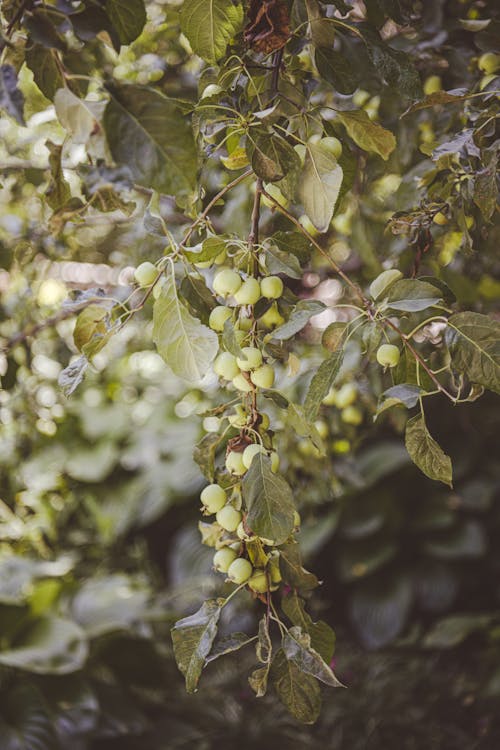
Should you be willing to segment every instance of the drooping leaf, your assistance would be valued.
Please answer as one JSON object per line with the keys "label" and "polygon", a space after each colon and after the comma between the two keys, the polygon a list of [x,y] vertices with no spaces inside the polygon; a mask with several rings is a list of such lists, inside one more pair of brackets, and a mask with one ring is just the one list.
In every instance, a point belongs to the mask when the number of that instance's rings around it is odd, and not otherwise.
{"label": "drooping leaf", "polygon": [[207,237],[201,244],[201,247],[197,246],[196,250],[191,248],[183,250],[183,253],[188,260],[194,263],[203,262],[212,260],[222,253],[226,248],[226,243],[224,238],[219,236]]}
{"label": "drooping leaf", "polygon": [[194,52],[209,63],[214,64],[225,54],[227,45],[231,39],[243,27],[244,11],[241,3],[230,0],[184,0],[181,10],[181,29],[188,39]]}
{"label": "drooping leaf", "polygon": [[72,362],[65,368],[61,372],[58,378],[58,383],[67,397],[69,397],[73,393],[83,380],[86,371],[89,365],[89,362],[86,356],[82,355]]}
{"label": "drooping leaf", "polygon": [[306,214],[317,229],[321,232],[327,231],[332,217],[342,184],[343,172],[334,155],[320,142],[313,144],[307,143],[305,161],[301,174],[298,191],[298,196],[304,207]]}
{"label": "drooping leaf", "polygon": [[287,540],[293,529],[294,504],[291,490],[284,478],[271,470],[271,461],[265,454],[259,453],[254,458],[250,468],[245,475],[242,485],[243,496],[248,512],[246,524],[256,535],[272,540],[276,544],[281,544]]}
{"label": "drooping leaf", "polygon": [[436,286],[426,282],[413,279],[400,279],[390,286],[388,297],[388,305],[391,309],[408,312],[417,312],[426,309],[435,305],[442,301],[442,296]]}
{"label": "drooping leaf", "polygon": [[284,274],[291,278],[297,279],[301,279],[303,274],[298,260],[296,256],[288,252],[272,246],[266,250],[266,266],[270,274]]}
{"label": "drooping leaf", "polygon": [[161,296],[155,301],[153,311],[153,340],[157,347],[159,353],[175,374],[188,381],[195,382],[202,380],[207,373],[211,364],[217,353],[219,346],[217,334],[202,323],[192,315],[179,298],[174,277],[170,274],[164,287]]}
{"label": "drooping leaf", "polygon": [[284,636],[282,642],[283,650],[288,660],[294,662],[301,672],[311,675],[318,680],[331,687],[341,687],[342,685],[335,676],[327,663],[325,662],[320,654],[312,648],[310,635],[306,632],[303,632],[301,626],[293,626]]}
{"label": "drooping leaf", "polygon": [[144,0],[106,0],[105,7],[106,13],[111,21],[117,33],[122,44],[129,44],[135,40],[141,33],[146,22],[146,12]]}
{"label": "drooping leaf", "polygon": [[20,125],[24,125],[24,96],[17,86],[17,77],[15,68],[9,64],[2,64],[0,67],[0,108],[16,120]]}
{"label": "drooping leaf", "polygon": [[193,457],[205,477],[211,482],[213,483],[215,471],[214,465],[215,461],[215,455],[218,448],[222,441],[221,436],[217,433],[207,433],[194,448]]}
{"label": "drooping leaf", "polygon": [[422,87],[419,74],[410,57],[404,52],[394,48],[381,39],[379,34],[370,24],[362,23],[357,26],[357,30],[362,33],[370,59],[378,76],[399,93],[402,98],[414,100],[420,98],[422,94]]}
{"label": "drooping leaf", "polygon": [[91,304],[83,309],[78,316],[73,333],[74,345],[89,359],[98,352],[104,346],[108,339],[109,324],[108,321],[109,312],[106,308],[97,304]]}
{"label": "drooping leaf", "polygon": [[217,627],[224,599],[205,601],[200,609],[192,615],[178,621],[171,630],[175,658],[178,666],[185,678],[187,692],[191,693],[196,690],[201,674],[211,650],[217,633]]}
{"label": "drooping leaf", "polygon": [[206,663],[213,661],[221,656],[234,652],[253,642],[255,640],[244,633],[236,632],[229,635],[216,639],[209,654],[206,659]]}
{"label": "drooping leaf", "polygon": [[150,597],[150,591],[146,586],[135,582],[129,577],[123,574],[116,574],[85,581],[74,597],[72,603],[72,616],[89,637],[96,637],[107,633],[119,631],[129,631],[134,622],[138,622],[145,615],[147,603]]}
{"label": "drooping leaf", "polygon": [[259,622],[258,637],[256,645],[256,655],[259,662],[265,666],[256,669],[249,677],[249,684],[254,691],[257,697],[263,697],[267,691],[268,680],[272,659],[272,643],[269,632],[269,625],[265,614]]}
{"label": "drooping leaf", "polygon": [[398,405],[402,405],[409,409],[417,405],[419,398],[423,391],[421,387],[413,384],[399,384],[388,389],[381,394],[379,404],[377,410],[377,416],[393,406]]}
{"label": "drooping leaf", "polygon": [[279,649],[273,661],[271,671],[271,680],[280,700],[295,718],[304,724],[313,724],[318,718],[321,707],[321,693],[317,680],[312,676],[301,671],[295,662],[288,660],[283,650]]}
{"label": "drooping leaf", "polygon": [[306,416],[309,421],[314,421],[323,400],[333,385],[338,375],[343,359],[343,350],[341,349],[332,353],[328,358],[323,361],[310,382],[306,397],[304,404],[304,411]]}
{"label": "drooping leaf", "polygon": [[465,373],[471,382],[481,385],[496,393],[500,393],[500,324],[489,317],[479,313],[466,312],[453,315],[449,318],[446,339],[452,359],[453,366],[460,372]]}
{"label": "drooping leaf", "polygon": [[105,111],[103,123],[112,155],[117,164],[128,166],[136,182],[159,192],[177,196],[187,194],[194,188],[197,169],[197,160],[193,134],[188,119],[171,100],[156,91],[141,86],[116,84],[108,88],[111,97]]}
{"label": "drooping leaf", "polygon": [[291,592],[282,599],[281,605],[284,613],[291,621],[293,625],[301,627],[302,631],[309,634],[312,648],[321,655],[322,659],[328,664],[332,661],[335,645],[335,632],[323,621],[313,622],[310,616],[305,610],[305,605],[303,600],[298,596],[296,592]]}
{"label": "drooping leaf", "polygon": [[290,542],[282,547],[280,551],[280,569],[284,580],[291,586],[300,590],[306,591],[314,589],[319,585],[319,581],[314,574],[308,571],[303,567],[302,562],[300,547],[296,542]]}
{"label": "drooping leaf", "polygon": [[396,147],[396,140],[394,136],[391,132],[380,125],[372,121],[364,110],[347,111],[337,112],[337,116],[341,121],[346,129],[348,134],[359,147],[366,151],[378,154],[385,160],[387,160]]}
{"label": "drooping leaf", "polygon": [[451,459],[447,456],[439,445],[432,437],[427,429],[423,416],[419,414],[407,421],[405,436],[405,443],[408,453],[412,460],[423,473],[430,478],[452,486],[452,470]]}
{"label": "drooping leaf", "polygon": [[34,621],[16,635],[15,641],[7,647],[0,650],[0,664],[7,666],[40,674],[66,674],[82,669],[88,654],[88,647],[84,632],[72,621],[54,617],[43,617]]}

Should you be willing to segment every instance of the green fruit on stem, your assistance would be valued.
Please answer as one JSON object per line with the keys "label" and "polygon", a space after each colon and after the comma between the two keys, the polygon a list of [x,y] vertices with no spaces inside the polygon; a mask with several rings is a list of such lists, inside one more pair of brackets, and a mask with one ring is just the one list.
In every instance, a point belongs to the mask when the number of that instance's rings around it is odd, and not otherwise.
{"label": "green fruit on stem", "polygon": [[259,429],[261,432],[265,432],[269,429],[270,425],[270,421],[269,417],[266,413],[262,413],[260,414],[261,420],[259,425]]}
{"label": "green fruit on stem", "polygon": [[269,309],[259,318],[259,322],[266,328],[270,329],[282,325],[285,321],[285,320],[279,311],[276,303],[273,303]]}
{"label": "green fruit on stem", "polygon": [[205,508],[211,513],[217,513],[220,509],[224,507],[227,501],[226,491],[216,483],[208,485],[201,493],[200,499]]}
{"label": "green fruit on stem", "polygon": [[478,63],[478,67],[487,74],[491,74],[496,72],[500,67],[500,56],[492,52],[486,52],[479,57]]}
{"label": "green fruit on stem", "polygon": [[294,510],[293,513],[293,523],[295,528],[296,528],[300,527],[301,523],[301,518],[299,513],[297,512],[299,511]]}
{"label": "green fruit on stem", "polygon": [[432,94],[442,90],[442,82],[440,77],[436,75],[432,75],[425,79],[423,86],[424,95],[428,96]]}
{"label": "green fruit on stem", "polygon": [[321,144],[338,160],[342,154],[342,149],[343,149],[341,141],[335,137],[326,137],[321,140]]}
{"label": "green fruit on stem", "polygon": [[241,372],[232,379],[232,383],[234,387],[238,390],[243,393],[249,393],[254,390],[252,383],[251,384]]}
{"label": "green fruit on stem", "polygon": [[237,322],[237,328],[241,331],[247,333],[251,330],[253,323],[252,318],[240,317]]}
{"label": "green fruit on stem", "polygon": [[433,217],[433,222],[438,225],[441,226],[448,224],[449,220],[446,215],[442,212],[441,211],[436,213]]}
{"label": "green fruit on stem", "polygon": [[253,443],[255,444],[248,445],[243,452],[242,456],[243,462],[247,469],[249,469],[251,465],[253,459],[258,453],[267,454],[266,450],[262,445],[258,443]]}
{"label": "green fruit on stem", "polygon": [[281,297],[283,293],[284,286],[282,280],[277,276],[270,276],[262,278],[260,285],[262,296],[268,299],[277,299]]}
{"label": "green fruit on stem", "polygon": [[217,523],[225,530],[229,532],[235,532],[242,518],[242,514],[231,505],[226,505],[217,512],[216,517]]}
{"label": "green fruit on stem", "polygon": [[248,277],[242,284],[238,291],[234,294],[234,298],[238,305],[253,305],[261,298],[261,291],[259,281],[252,277]]}
{"label": "green fruit on stem", "polygon": [[355,406],[348,406],[342,410],[340,416],[344,423],[356,426],[362,423],[363,419],[363,414],[360,409]]}
{"label": "green fruit on stem", "polygon": [[209,318],[209,327],[213,330],[217,332],[222,332],[224,329],[224,325],[227,320],[232,317],[232,312],[230,308],[221,305],[215,307],[211,312]]}
{"label": "green fruit on stem", "polygon": [[236,405],[234,408],[235,414],[228,415],[228,420],[231,425],[237,428],[243,427],[247,424],[248,416],[245,411],[241,405]]}
{"label": "green fruit on stem", "polygon": [[390,344],[384,344],[379,347],[377,351],[376,356],[378,363],[384,367],[395,367],[399,363],[400,357],[400,352],[397,346]]}
{"label": "green fruit on stem", "polygon": [[232,562],[228,569],[227,574],[228,578],[233,582],[237,584],[245,583],[251,576],[253,572],[253,568],[250,562],[243,558],[238,558]]}
{"label": "green fruit on stem", "polygon": [[269,583],[268,576],[264,570],[256,570],[247,582],[250,589],[256,593],[266,593],[269,589]]}
{"label": "green fruit on stem", "polygon": [[155,281],[158,276],[158,270],[154,264],[148,261],[142,263],[135,269],[134,276],[135,280],[139,285],[141,287],[147,287],[151,285]]}
{"label": "green fruit on stem", "polygon": [[224,268],[219,271],[214,278],[213,283],[213,288],[218,295],[225,297],[233,295],[238,291],[242,284],[242,280],[239,274],[235,271],[228,268]]}
{"label": "green fruit on stem", "polygon": [[242,453],[235,451],[231,451],[227,454],[225,463],[227,470],[232,474],[237,476],[241,476],[245,473],[247,469],[243,462]]}
{"label": "green fruit on stem", "polygon": [[256,387],[267,389],[272,387],[274,383],[275,375],[274,371],[271,365],[265,364],[260,367],[252,372],[250,376],[251,380]]}
{"label": "green fruit on stem", "polygon": [[230,565],[234,562],[237,557],[237,552],[229,547],[224,547],[216,552],[213,558],[213,567],[219,572],[223,573],[227,573]]}
{"label": "green fruit on stem", "polygon": [[262,357],[262,353],[257,347],[248,346],[241,349],[243,356],[236,359],[237,364],[240,369],[244,371],[249,371],[258,368],[262,365],[263,358]]}
{"label": "green fruit on stem", "polygon": [[279,469],[279,466],[280,462],[278,453],[276,451],[272,451],[270,455],[271,463],[271,469],[273,473],[277,473]]}
{"label": "green fruit on stem", "polygon": [[218,355],[214,362],[214,370],[216,374],[226,380],[231,380],[239,374],[239,368],[235,356],[228,352],[223,352]]}
{"label": "green fruit on stem", "polygon": [[346,383],[337,391],[335,399],[335,406],[340,409],[344,409],[349,406],[353,404],[357,399],[358,393],[356,385],[352,383]]}

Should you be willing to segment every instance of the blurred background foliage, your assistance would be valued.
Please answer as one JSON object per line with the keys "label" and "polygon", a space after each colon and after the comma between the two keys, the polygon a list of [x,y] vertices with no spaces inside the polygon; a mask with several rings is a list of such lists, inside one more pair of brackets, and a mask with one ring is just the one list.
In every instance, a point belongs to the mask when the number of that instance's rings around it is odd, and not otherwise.
{"label": "blurred background foliage", "polygon": [[[288,431],[282,432],[280,453],[303,520],[301,539],[307,562],[324,582],[309,604],[314,612],[337,630],[336,672],[349,690],[328,693],[321,719],[314,728],[299,727],[273,699],[254,700],[243,670],[253,662],[245,653],[208,665],[199,694],[187,696],[171,654],[170,625],[223,587],[211,570],[211,554],[199,545],[197,497],[203,480],[192,458],[192,447],[203,435],[203,413],[217,397],[216,382],[204,392],[185,389],[152,349],[149,313],[137,315],[94,359],[92,371],[70,400],[63,396],[56,380],[74,352],[70,293],[98,287],[119,300],[128,297],[133,266],[162,254],[162,242],[142,219],[150,197],[97,162],[104,145],[96,140],[96,158],[81,192],[102,202],[99,209],[53,218],[47,230],[50,144],[61,145],[66,135],[26,64],[19,70],[26,128],[8,116],[0,118],[0,337],[9,347],[0,359],[0,750],[157,750],[261,746],[430,749],[496,748],[500,743],[500,488],[498,399],[490,394],[457,410],[436,396],[428,409],[429,427],[453,461],[456,479],[453,491],[428,480],[410,463],[402,443],[403,415],[396,409],[372,422],[383,383],[361,365],[359,345],[352,345],[340,382],[356,384],[355,414],[349,420],[335,404],[323,407],[319,427],[331,449],[327,459],[317,457],[311,442]],[[423,184],[439,205],[451,184],[478,167],[449,134],[476,126],[484,101],[420,110],[402,119],[399,92],[363,68],[363,55],[358,56],[360,82],[351,98],[397,135],[398,147],[388,163],[370,158],[321,241],[343,267],[365,284],[395,259],[403,271],[411,268],[415,256],[406,234],[387,232],[386,222],[395,212],[419,211]],[[476,63],[481,52],[498,48],[498,10],[494,2],[438,2],[429,3],[368,3],[395,45],[413,56],[423,83],[438,75],[444,89],[498,90],[500,78],[485,76]],[[451,286],[459,301],[481,312],[493,312],[500,293],[499,223],[486,224],[468,199],[465,176],[463,192],[454,192],[450,222],[432,227],[433,249],[421,263]],[[110,77],[141,84],[153,83],[162,91],[189,99],[196,97],[196,69],[178,29],[176,2],[147,2],[148,23],[138,39],[118,53],[89,41],[78,59],[68,51],[68,64],[86,76],[98,62]],[[252,202],[246,187],[238,187],[216,217],[216,226],[245,234]],[[342,291],[318,259],[297,284],[310,295],[334,306]],[[323,319],[306,329],[296,352],[314,367],[321,330],[331,321]],[[231,605],[232,625],[242,631],[257,620],[257,606]],[[170,227],[183,223],[172,200],[161,198],[160,212]],[[206,175],[207,191],[215,191],[225,175],[215,157]],[[301,395],[301,376],[283,376],[279,389]],[[69,183],[80,155],[75,144],[63,172]],[[274,231],[288,228],[269,208],[263,218]],[[130,196],[121,203],[112,189],[121,179]],[[436,165],[435,148],[458,158]],[[279,425],[280,409],[271,403],[269,410]]]}

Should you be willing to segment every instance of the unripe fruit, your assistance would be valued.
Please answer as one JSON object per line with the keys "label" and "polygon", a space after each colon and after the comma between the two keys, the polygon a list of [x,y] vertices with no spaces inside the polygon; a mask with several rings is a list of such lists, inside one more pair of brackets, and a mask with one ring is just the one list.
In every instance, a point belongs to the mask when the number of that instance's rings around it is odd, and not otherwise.
{"label": "unripe fruit", "polygon": [[233,378],[232,381],[234,387],[241,392],[245,393],[249,393],[254,390],[252,384],[246,379],[244,375],[240,373]]}
{"label": "unripe fruit", "polygon": [[478,67],[482,70],[487,74],[491,74],[497,71],[500,67],[500,56],[492,52],[487,52],[482,54],[478,61]]}
{"label": "unripe fruit", "polygon": [[325,439],[328,435],[329,431],[327,423],[323,420],[316,420],[314,423],[314,428],[315,426],[317,432],[321,438]]}
{"label": "unripe fruit", "polygon": [[245,427],[248,418],[246,413],[241,405],[237,405],[234,407],[235,413],[228,416],[228,420],[231,425],[237,428]]}
{"label": "unripe fruit", "polygon": [[279,464],[280,462],[278,453],[276,451],[272,451],[270,455],[271,463],[271,469],[273,473],[277,473],[279,469]]}
{"label": "unripe fruit", "polygon": [[256,593],[266,593],[269,589],[269,584],[267,575],[265,571],[261,570],[257,570],[250,578],[248,581],[248,585],[250,589]]}
{"label": "unripe fruit", "polygon": [[[289,202],[287,198],[283,194],[277,185],[271,183],[265,185],[266,192],[280,205],[285,208],[288,208]],[[274,209],[276,205],[263,194],[262,199],[263,204],[269,208]]]}
{"label": "unripe fruit", "polygon": [[231,317],[232,313],[230,309],[226,307],[221,305],[222,306],[216,306],[211,312],[209,318],[209,327],[213,330],[219,332],[223,331],[225,322]]}
{"label": "unripe fruit", "polygon": [[269,555],[268,572],[272,583],[277,584],[281,582],[282,578],[279,564],[279,560],[280,556],[278,550],[272,550]]}
{"label": "unripe fruit", "polygon": [[238,305],[253,305],[261,298],[261,291],[259,281],[252,277],[248,277],[242,284],[238,291],[234,294],[234,298]]}
{"label": "unripe fruit", "polygon": [[202,425],[203,429],[207,432],[218,432],[220,428],[221,421],[218,417],[214,416],[204,417]]}
{"label": "unripe fruit", "polygon": [[275,276],[269,276],[262,279],[260,285],[262,296],[268,299],[277,299],[282,296],[284,286],[282,281],[279,277]]}
{"label": "unripe fruit", "polygon": [[384,367],[395,367],[399,363],[400,357],[400,352],[397,346],[390,344],[384,344],[379,347],[377,351],[376,356],[378,363]]}
{"label": "unripe fruit", "polygon": [[227,572],[228,579],[237,584],[241,584],[247,581],[251,577],[253,570],[251,563],[247,560],[243,558],[238,558],[231,563]]}
{"label": "unripe fruit", "polygon": [[229,532],[235,532],[242,518],[242,514],[231,505],[226,505],[217,512],[216,517],[217,523],[225,530]]}
{"label": "unripe fruit", "polygon": [[336,400],[338,391],[334,388],[331,388],[328,393],[322,401],[322,404],[330,406],[336,404]]}
{"label": "unripe fruit", "polygon": [[252,329],[253,322],[251,318],[240,317],[237,322],[237,326],[239,330],[244,332],[248,332]]}
{"label": "unripe fruit", "polygon": [[294,510],[293,513],[293,519],[294,527],[296,528],[300,527],[301,523],[301,518],[299,513],[297,512],[299,511]]}
{"label": "unripe fruit", "polygon": [[136,268],[134,273],[134,277],[139,286],[143,287],[147,287],[151,285],[156,279],[158,275],[158,270],[155,265],[148,261],[142,263]]}
{"label": "unripe fruit", "polygon": [[313,145],[319,143],[322,139],[322,135],[320,134],[312,134],[308,139],[308,143]]}
{"label": "unripe fruit", "polygon": [[225,464],[228,471],[233,474],[239,476],[243,475],[247,470],[243,462],[242,452],[231,451],[227,454]]}
{"label": "unripe fruit", "polygon": [[340,388],[336,394],[335,405],[340,409],[344,409],[352,404],[356,401],[358,393],[355,385],[351,383],[346,383]]}
{"label": "unripe fruit", "polygon": [[237,364],[240,369],[244,371],[255,369],[261,366],[263,360],[261,351],[257,347],[248,346],[241,349],[243,356],[236,359]]}
{"label": "unripe fruit", "polygon": [[442,212],[437,212],[433,217],[433,222],[438,225],[441,226],[448,224],[448,219],[446,215]]}
{"label": "unripe fruit", "polygon": [[259,453],[267,454],[265,449],[262,445],[258,443],[253,443],[255,444],[248,445],[243,452],[242,456],[244,464],[248,470],[251,465],[253,458]]}
{"label": "unripe fruit", "polygon": [[227,498],[225,490],[217,484],[210,484],[201,492],[200,499],[205,508],[211,513],[217,513],[220,509],[224,507],[227,501]]}
{"label": "unripe fruit", "polygon": [[355,406],[348,406],[342,410],[340,415],[343,422],[349,424],[357,426],[363,421],[363,415],[359,408]]}
{"label": "unripe fruit", "polygon": [[355,107],[361,107],[367,102],[371,95],[367,91],[362,89],[358,89],[354,94],[352,100]]}
{"label": "unripe fruit", "polygon": [[440,77],[436,75],[430,75],[425,81],[423,85],[423,90],[425,95],[427,96],[438,91],[442,91],[442,82]]}
{"label": "unripe fruit", "polygon": [[269,429],[270,424],[270,420],[268,415],[265,413],[261,413],[261,420],[259,426],[259,430],[265,432]]}
{"label": "unripe fruit", "polygon": [[337,159],[339,159],[342,154],[342,143],[338,138],[334,137],[326,137],[322,139],[321,144]]}
{"label": "unripe fruit", "polygon": [[224,547],[216,552],[213,558],[213,567],[219,572],[223,573],[227,573],[229,567],[234,561],[237,557],[236,551],[228,547]]}
{"label": "unripe fruit", "polygon": [[266,328],[273,328],[279,326],[285,322],[283,317],[280,313],[275,302],[273,305],[259,318],[259,322]]}
{"label": "unripe fruit", "polygon": [[350,452],[351,446],[350,441],[346,439],[340,439],[332,442],[332,447],[333,451],[338,454],[345,454]]}
{"label": "unripe fruit", "polygon": [[235,356],[228,352],[223,352],[218,355],[214,362],[213,368],[216,374],[226,380],[231,380],[239,374],[239,370]]}
{"label": "unripe fruit", "polygon": [[482,91],[486,89],[492,81],[493,81],[497,78],[497,74],[490,74],[483,76],[480,82],[480,91]]}
{"label": "unripe fruit", "polygon": [[242,285],[242,280],[239,274],[236,271],[226,268],[219,271],[214,278],[213,283],[213,288],[217,294],[224,297],[235,294]]}
{"label": "unripe fruit", "polygon": [[274,383],[275,374],[273,369],[271,365],[266,364],[253,371],[250,376],[251,379],[255,386],[266,389],[272,387]]}

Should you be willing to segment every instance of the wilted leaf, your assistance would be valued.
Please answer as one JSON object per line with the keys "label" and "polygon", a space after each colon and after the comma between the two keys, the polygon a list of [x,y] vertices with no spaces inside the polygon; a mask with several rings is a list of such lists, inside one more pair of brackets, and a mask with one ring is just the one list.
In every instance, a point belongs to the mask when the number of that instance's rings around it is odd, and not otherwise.
{"label": "wilted leaf", "polygon": [[282,609],[286,616],[291,620],[292,624],[300,627],[302,631],[309,634],[312,648],[319,653],[325,662],[329,665],[332,660],[335,646],[335,632],[323,621],[313,622],[310,616],[305,610],[305,606],[304,602],[294,591],[283,597],[281,604]]}
{"label": "wilted leaf", "polygon": [[293,522],[294,504],[291,490],[285,479],[271,470],[271,461],[265,454],[259,453],[254,458],[250,468],[245,475],[242,485],[243,496],[248,512],[245,524],[257,535],[271,540],[278,545],[286,541],[293,529]]}
{"label": "wilted leaf", "polygon": [[300,160],[294,148],[283,138],[272,132],[262,132],[255,136],[248,134],[247,149],[249,159],[256,174],[266,182],[275,182],[283,179],[288,172],[299,166]]}
{"label": "wilted leaf", "polygon": [[89,364],[88,358],[83,355],[72,362],[63,370],[61,372],[58,378],[58,383],[67,397],[69,397],[83,380],[84,376]]}
{"label": "wilted leaf", "polygon": [[312,648],[310,635],[307,632],[303,633],[301,626],[293,626],[283,637],[282,645],[284,653],[288,660],[294,662],[301,672],[311,675],[318,680],[331,687],[341,687],[342,685],[337,679],[329,666],[323,659],[320,654]]}
{"label": "wilted leaf", "polygon": [[171,630],[175,658],[178,666],[185,678],[187,692],[195,692],[198,682],[217,633],[217,626],[221,611],[221,606],[224,601],[223,599],[205,601],[200,609],[192,615],[178,621]]}
{"label": "wilted leaf", "polygon": [[271,672],[272,683],[281,701],[294,717],[304,724],[313,724],[318,718],[321,706],[321,693],[318,683],[314,677],[301,671],[294,662],[288,660],[283,650],[279,649],[273,661]]}
{"label": "wilted leaf", "polygon": [[284,580],[291,586],[300,590],[307,591],[315,588],[319,585],[319,581],[314,574],[309,572],[303,567],[302,562],[300,547],[296,542],[292,542],[283,546],[280,550],[280,569]]}
{"label": "wilted leaf", "polygon": [[314,421],[323,400],[333,385],[338,375],[343,359],[343,350],[339,350],[332,353],[330,357],[323,361],[310,382],[304,405],[304,411],[306,416],[309,421]]}
{"label": "wilted leaf", "polygon": [[452,486],[452,470],[451,459],[447,456],[439,445],[432,437],[428,431],[423,416],[419,414],[407,421],[405,437],[405,443],[408,453],[412,460],[423,473],[430,478]]}

